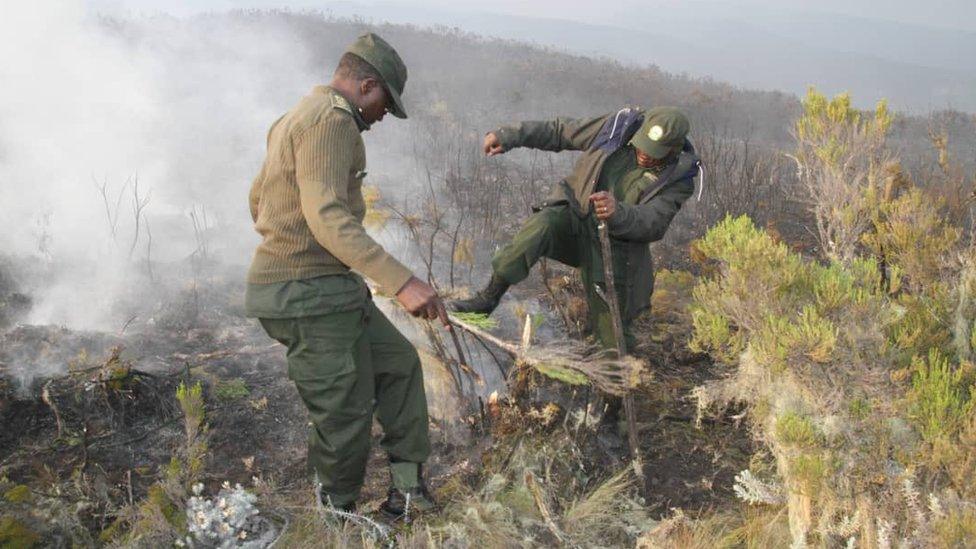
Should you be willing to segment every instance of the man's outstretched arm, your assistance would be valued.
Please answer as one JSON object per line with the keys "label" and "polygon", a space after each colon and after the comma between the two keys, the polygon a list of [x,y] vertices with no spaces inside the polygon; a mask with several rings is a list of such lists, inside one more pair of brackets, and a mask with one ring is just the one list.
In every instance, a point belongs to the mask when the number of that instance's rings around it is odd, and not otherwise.
{"label": "man's outstretched arm", "polygon": [[[599,117],[580,119],[562,118],[546,121],[526,121],[513,125],[502,127],[488,133],[485,142],[485,152],[490,156],[516,148],[523,147],[556,152],[567,150],[584,150],[589,147],[607,118],[607,114]],[[495,136],[491,141],[494,146],[490,151],[488,146],[490,136]]]}

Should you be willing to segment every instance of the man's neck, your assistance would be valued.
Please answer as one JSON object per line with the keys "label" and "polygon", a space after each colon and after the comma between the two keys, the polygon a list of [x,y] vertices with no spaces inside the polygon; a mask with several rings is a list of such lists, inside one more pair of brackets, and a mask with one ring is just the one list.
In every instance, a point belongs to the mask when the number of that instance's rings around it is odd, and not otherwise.
{"label": "man's neck", "polygon": [[361,131],[369,130],[371,125],[363,119],[361,107],[356,101],[356,93],[355,86],[347,80],[334,78],[327,86],[332,89],[346,100],[352,108],[354,117]]}

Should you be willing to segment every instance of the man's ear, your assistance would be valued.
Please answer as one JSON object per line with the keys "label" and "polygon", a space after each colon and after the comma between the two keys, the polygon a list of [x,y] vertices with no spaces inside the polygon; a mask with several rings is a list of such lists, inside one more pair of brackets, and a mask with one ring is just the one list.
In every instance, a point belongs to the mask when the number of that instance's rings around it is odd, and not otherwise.
{"label": "man's ear", "polygon": [[366,78],[360,82],[360,90],[363,96],[369,95],[379,84],[376,79],[372,78]]}

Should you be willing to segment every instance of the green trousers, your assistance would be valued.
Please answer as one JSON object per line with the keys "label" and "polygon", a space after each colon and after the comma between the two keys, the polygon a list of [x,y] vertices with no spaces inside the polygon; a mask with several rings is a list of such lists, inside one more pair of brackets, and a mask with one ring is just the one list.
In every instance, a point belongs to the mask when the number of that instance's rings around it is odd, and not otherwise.
{"label": "green trousers", "polygon": [[[579,269],[586,292],[590,323],[593,334],[603,347],[616,349],[616,345],[609,308],[597,291],[596,284],[603,285],[604,278],[602,254],[596,225],[592,217],[581,218],[567,206],[551,206],[541,210],[530,217],[509,244],[500,249],[492,259],[492,267],[495,274],[511,284],[516,284],[526,278],[537,261],[543,257],[549,258]],[[612,249],[614,260],[614,281],[621,307],[626,303],[626,249],[614,242]],[[629,324],[624,316],[624,333],[626,348],[633,348],[634,340]]]}
{"label": "green trousers", "polygon": [[287,347],[288,372],[309,412],[311,424],[308,441],[308,458],[322,485],[323,492],[337,507],[357,500],[363,483],[370,445],[371,428],[374,411],[384,433],[380,443],[393,463],[395,481],[399,463],[416,469],[416,465],[425,461],[430,453],[427,405],[419,356],[412,344],[400,333],[371,300],[367,299],[362,309],[300,318],[260,318],[261,323],[267,333]]}

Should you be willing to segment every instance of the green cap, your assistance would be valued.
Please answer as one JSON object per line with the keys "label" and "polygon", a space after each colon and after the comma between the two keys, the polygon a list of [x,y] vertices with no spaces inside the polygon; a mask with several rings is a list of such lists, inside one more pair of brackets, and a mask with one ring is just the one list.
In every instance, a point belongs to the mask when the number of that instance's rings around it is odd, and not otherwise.
{"label": "green cap", "polygon": [[687,118],[679,109],[672,107],[658,107],[650,110],[645,114],[645,121],[631,140],[631,144],[653,158],[660,159],[682,148],[690,128],[690,124]]}
{"label": "green cap", "polygon": [[407,78],[407,70],[405,65],[395,49],[379,36],[374,33],[367,33],[360,36],[347,48],[346,53],[351,53],[357,55],[377,70],[383,81],[386,90],[393,100],[393,106],[392,114],[399,118],[406,119],[407,115],[404,109],[401,98]]}

